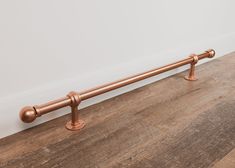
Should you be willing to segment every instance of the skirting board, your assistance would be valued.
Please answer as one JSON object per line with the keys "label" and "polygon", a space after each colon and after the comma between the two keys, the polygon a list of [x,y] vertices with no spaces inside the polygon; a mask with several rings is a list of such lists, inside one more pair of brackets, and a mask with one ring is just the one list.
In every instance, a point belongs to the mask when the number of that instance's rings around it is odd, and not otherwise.
{"label": "skirting board", "polygon": [[[194,42],[187,46],[177,47],[177,49],[169,49],[168,51],[157,53],[153,56],[147,56],[119,65],[114,65],[106,67],[98,71],[70,79],[66,79],[52,83],[36,88],[31,89],[5,97],[0,97],[0,138],[10,135],[45,122],[66,114],[70,111],[68,108],[64,108],[46,115],[37,119],[34,123],[28,124],[23,123],[19,118],[19,111],[23,106],[39,104],[65,96],[70,91],[80,91],[91,88],[98,85],[117,80],[121,78],[143,72],[147,70],[165,65],[181,59],[192,53],[200,53],[210,48],[215,49],[216,53],[215,59],[235,50],[235,33],[233,33],[207,40]],[[79,108],[83,108],[97,103],[132,90],[159,80],[183,71],[189,68],[189,66],[185,66],[148,79],[116,90],[96,97],[83,102]],[[212,59],[205,59],[198,64],[202,64]],[[165,57],[163,62],[160,57]],[[100,78],[94,78],[94,76],[98,77]]]}

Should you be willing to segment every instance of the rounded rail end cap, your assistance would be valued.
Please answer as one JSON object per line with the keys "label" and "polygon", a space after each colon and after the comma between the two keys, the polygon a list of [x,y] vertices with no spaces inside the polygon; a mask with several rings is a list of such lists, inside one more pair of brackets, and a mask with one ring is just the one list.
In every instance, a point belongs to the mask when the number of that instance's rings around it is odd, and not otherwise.
{"label": "rounded rail end cap", "polygon": [[27,106],[23,108],[20,112],[20,117],[23,122],[28,123],[32,122],[33,121],[37,118],[37,114],[34,108],[30,106]]}
{"label": "rounded rail end cap", "polygon": [[210,50],[205,51],[209,53],[209,58],[213,58],[215,55],[215,50],[211,49],[208,49]]}

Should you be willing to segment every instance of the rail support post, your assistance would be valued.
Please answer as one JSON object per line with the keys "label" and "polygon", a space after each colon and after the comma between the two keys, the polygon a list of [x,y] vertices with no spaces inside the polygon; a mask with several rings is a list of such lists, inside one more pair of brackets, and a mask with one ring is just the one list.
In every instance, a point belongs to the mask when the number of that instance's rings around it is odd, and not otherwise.
{"label": "rail support post", "polygon": [[198,60],[199,60],[197,55],[195,54],[193,54],[189,57],[193,58],[193,60],[190,67],[189,74],[188,76],[185,76],[185,79],[189,81],[194,81],[198,79],[195,77],[195,65],[197,64]]}
{"label": "rail support post", "polygon": [[71,101],[71,106],[70,104],[71,110],[71,121],[67,122],[66,126],[65,126],[68,130],[72,130],[73,131],[82,129],[85,125],[84,121],[80,120],[79,118],[79,114],[78,107],[81,101],[79,94],[73,91],[74,92],[70,92],[67,96]]}

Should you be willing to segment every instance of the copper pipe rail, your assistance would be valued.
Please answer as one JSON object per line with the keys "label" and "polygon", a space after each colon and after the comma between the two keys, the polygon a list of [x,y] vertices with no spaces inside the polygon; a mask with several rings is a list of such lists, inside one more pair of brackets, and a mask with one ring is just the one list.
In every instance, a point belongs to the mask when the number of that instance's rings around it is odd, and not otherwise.
{"label": "copper pipe rail", "polygon": [[122,79],[115,82],[110,83],[78,93],[79,92],[70,92],[67,96],[57,100],[49,102],[45,104],[25,107],[20,111],[20,117],[23,122],[29,123],[35,120],[36,118],[53,111],[67,106],[71,106],[71,120],[66,125],[67,130],[78,130],[84,127],[85,123],[81,120],[79,118],[78,106],[80,103],[82,101],[96,96],[118,88],[128,85],[147,78],[151,77],[170,70],[189,64],[191,65],[189,72],[189,75],[184,78],[187,80],[192,81],[196,80],[195,75],[195,64],[200,60],[206,58],[210,58],[214,57],[215,53],[214,49],[210,49],[199,55],[193,54],[187,58],[182,60],[162,67],[145,72],[137,75]]}

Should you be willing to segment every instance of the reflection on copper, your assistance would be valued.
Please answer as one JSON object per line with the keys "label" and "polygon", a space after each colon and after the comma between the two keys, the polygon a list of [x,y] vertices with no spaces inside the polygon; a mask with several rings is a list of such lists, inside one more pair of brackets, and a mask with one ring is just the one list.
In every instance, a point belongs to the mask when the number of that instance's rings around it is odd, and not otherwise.
{"label": "reflection on copper", "polygon": [[78,107],[81,101],[91,98],[116,89],[136,82],[162,73],[188,64],[192,65],[191,66],[189,71],[189,75],[185,79],[192,81],[196,80],[195,73],[195,66],[198,61],[205,58],[210,58],[214,57],[215,53],[214,49],[210,49],[199,55],[193,54],[189,57],[180,61],[158,68],[142,73],[126,78],[110,83],[93,88],[79,93],[77,92],[70,92],[67,96],[57,100],[49,102],[45,104],[32,106],[34,107],[28,106],[24,107],[20,112],[20,117],[23,122],[29,123],[33,121],[38,117],[45,114],[64,107],[69,106],[71,107],[71,120],[66,125],[67,130],[79,130],[85,126],[85,124],[79,117]]}

